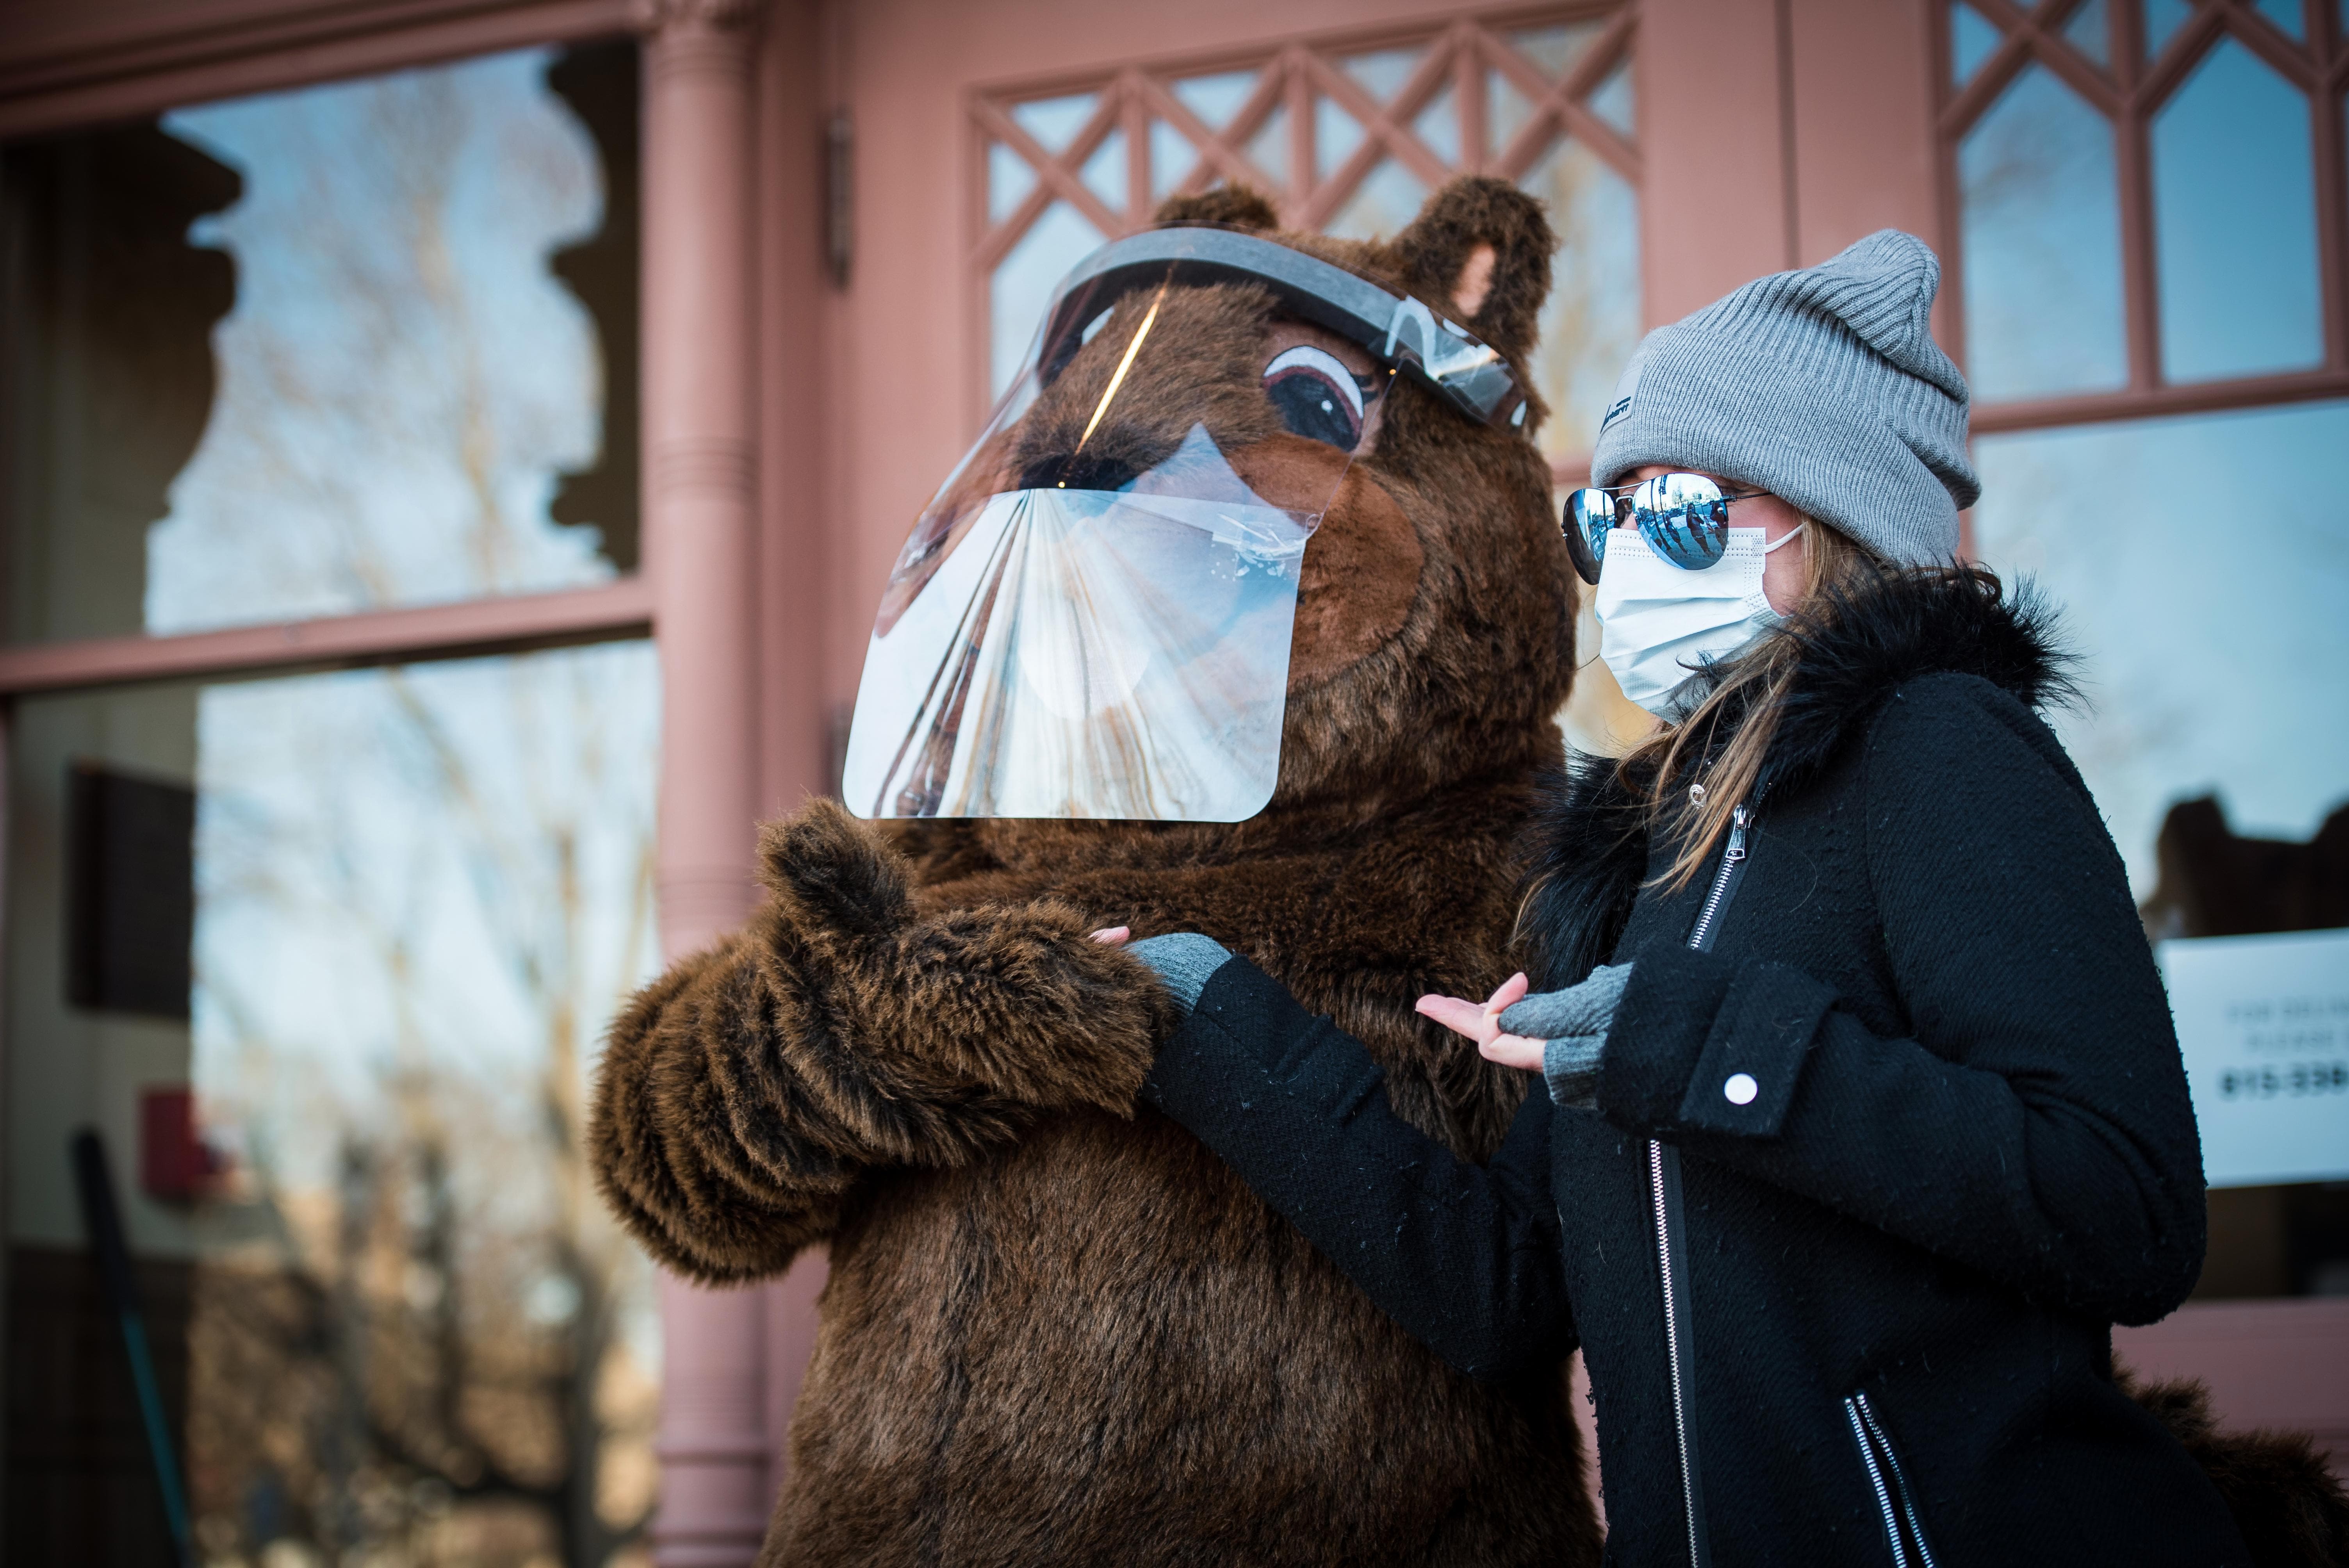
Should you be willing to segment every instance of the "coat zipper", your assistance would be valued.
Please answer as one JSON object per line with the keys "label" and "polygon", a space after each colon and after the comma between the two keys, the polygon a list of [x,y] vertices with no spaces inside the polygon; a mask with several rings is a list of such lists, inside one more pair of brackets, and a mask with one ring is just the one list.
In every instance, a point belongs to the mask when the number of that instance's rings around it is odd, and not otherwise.
{"label": "coat zipper", "polygon": [[1680,1286],[1674,1255],[1680,1233],[1676,1212],[1679,1183],[1677,1150],[1651,1139],[1647,1147],[1658,1244],[1671,1398],[1692,1568],[1705,1568],[1709,1562],[1709,1545],[1704,1529],[1694,1447],[1687,1408],[1692,1377],[1682,1325],[1687,1305]]}
{"label": "coat zipper", "polygon": [[1864,1392],[1857,1392],[1842,1401],[1882,1514],[1896,1568],[1910,1568],[1909,1546],[1913,1543],[1918,1568],[1935,1568],[1935,1562],[1924,1536],[1912,1495],[1897,1454]]}
{"label": "coat zipper", "polygon": [[1731,832],[1723,859],[1688,942],[1688,947],[1701,952],[1710,950],[1713,923],[1741,872],[1747,857],[1747,830],[1753,809],[1744,802],[1733,808]]}
{"label": "coat zipper", "polygon": [[[1709,1554],[1695,1451],[1688,1409],[1692,1381],[1685,1292],[1682,1285],[1684,1238],[1679,1214],[1680,1168],[1677,1150],[1652,1139],[1648,1143],[1648,1161],[1663,1301],[1671,1398],[1692,1568],[1707,1568]],[[1709,951],[1716,921],[1745,864],[1751,807],[1742,801],[1733,810],[1727,849],[1687,944],[1692,950]]]}

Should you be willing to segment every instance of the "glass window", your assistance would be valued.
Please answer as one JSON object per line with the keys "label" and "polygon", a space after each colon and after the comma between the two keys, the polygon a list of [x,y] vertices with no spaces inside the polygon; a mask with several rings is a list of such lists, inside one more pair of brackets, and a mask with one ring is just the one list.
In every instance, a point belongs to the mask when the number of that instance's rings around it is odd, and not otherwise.
{"label": "glass window", "polygon": [[[11,1543],[31,1562],[93,1561],[83,1523],[110,1496],[129,1533],[161,1532],[109,1317],[76,1340],[70,1314],[89,1309],[83,1233],[66,1165],[67,1132],[86,1124],[102,1131],[140,1277],[203,1562],[608,1563],[639,1534],[651,1501],[659,1346],[650,1267],[593,1199],[580,1147],[585,1073],[605,1019],[656,964],[650,875],[659,703],[652,645],[636,642],[444,664],[24,699],[11,727],[6,959],[11,1336],[77,1346],[98,1380],[61,1375],[12,1389],[18,1429],[72,1429],[102,1396],[119,1440],[39,1454],[40,1485],[13,1453]],[[172,927],[181,932],[178,996],[76,992],[76,979],[119,971],[107,949]],[[112,1560],[168,1561],[159,1539]]]}
{"label": "glass window", "polygon": [[2349,796],[2349,728],[2322,717],[2341,710],[2339,672],[2349,656],[2349,498],[2331,478],[2340,452],[2349,449],[2349,403],[2328,403],[1982,437],[1974,443],[1984,494],[1972,514],[1976,551],[2001,573],[2034,578],[2060,607],[2067,637],[2081,655],[2089,700],[2060,727],[2121,848],[2138,897],[2151,897],[2158,879],[2157,841],[2166,814],[2180,799],[2215,794],[2240,831],[2304,840]]}
{"label": "glass window", "polygon": [[2064,26],[2064,37],[2101,68],[2110,66],[2110,46],[2109,25],[2104,0],[2087,0]]}
{"label": "glass window", "polygon": [[1314,122],[1315,176],[1318,181],[1330,180],[1361,146],[1365,135],[1360,122],[1332,99],[1322,98],[1316,99]]}
{"label": "glass window", "polygon": [[1326,226],[1326,232],[1345,237],[1371,239],[1393,235],[1410,223],[1430,194],[1428,187],[1396,159],[1383,159],[1358,186],[1352,198]]}
{"label": "glass window", "polygon": [[1971,6],[1960,0],[1951,6],[1951,50],[1953,85],[1965,85],[2001,41],[2001,32]]}
{"label": "glass window", "polygon": [[[2324,313],[2349,310],[2342,279],[2321,271],[2311,83],[2333,80],[2338,38],[2312,36],[2302,0],[2087,0],[2040,11],[2064,40],[2033,32],[2013,81],[1950,127],[1960,190],[1966,368],[1992,433],[1974,443],[1985,492],[1972,517],[1974,547],[1993,568],[2045,593],[2079,653],[2086,700],[2057,726],[2115,837],[2167,980],[2202,1131],[2211,1222],[2204,1298],[2349,1292],[2349,755],[2333,671],[2349,650],[2349,512],[2330,476],[2349,437],[2349,401],[2279,404],[2271,377],[2325,368]],[[1979,5],[1946,0],[1961,80],[2000,45]],[[2147,202],[2123,203],[2117,148],[2143,148]],[[2100,74],[2132,23],[2155,69]],[[2151,418],[2188,384],[2206,413]],[[2056,407],[1999,409],[2042,397]]]}
{"label": "glass window", "polygon": [[0,424],[7,443],[5,634],[11,641],[165,633],[592,584],[636,567],[636,62],[630,45],[534,50],[181,109],[143,126],[7,147],[0,156],[0,224],[5,227]]}
{"label": "glass window", "polygon": [[1222,131],[1255,90],[1257,73],[1253,70],[1238,70],[1178,79],[1169,86],[1174,96],[1211,130]]}
{"label": "glass window", "polygon": [[[1610,137],[1572,138],[1551,97],[1568,83],[1589,115],[1628,142],[1636,139],[1633,77],[1619,19],[1585,14],[1563,20],[1519,16],[1506,31],[1476,26],[1361,52],[1332,45],[1310,60],[1291,50],[1254,67],[1170,77],[1160,85],[1206,128],[1204,139],[1160,115],[1154,89],[1121,80],[1100,90],[1006,102],[1001,109],[1092,191],[1128,232],[1148,221],[1148,207],[1193,177],[1209,150],[1253,165],[1257,184],[1288,211],[1320,213],[1323,232],[1353,238],[1390,237],[1413,219],[1432,190],[1418,160],[1427,154],[1450,169],[1476,168],[1511,179],[1547,202],[1562,243],[1532,377],[1554,413],[1538,438],[1551,462],[1571,466],[1587,459],[1609,391],[1637,341],[1640,314],[1638,200],[1632,161]],[[988,136],[985,193],[989,393],[999,395],[1027,346],[1052,284],[1084,253],[1109,238],[1069,203],[1045,204],[1021,231],[1006,231],[1034,192],[1039,171],[1023,154]],[[1149,128],[1142,150],[1149,178],[1134,190],[1123,130],[1089,148],[1079,139],[1110,98],[1138,94]],[[1384,108],[1385,119],[1371,126],[1323,92],[1324,70],[1340,73]],[[1485,146],[1466,145],[1475,128],[1463,114],[1481,96]],[[1304,126],[1293,122],[1288,104],[1299,92],[1312,103]],[[1464,106],[1457,91],[1462,67],[1483,82]],[[1310,157],[1296,165],[1300,129]]]}
{"label": "glass window", "polygon": [[1641,320],[1638,192],[1613,167],[1579,141],[1567,139],[1554,145],[1522,180],[1523,187],[1544,200],[1562,245],[1541,317],[1541,342],[1530,372],[1551,413],[1538,438],[1553,460],[1571,460],[1590,452],[1617,378],[1638,344]]}
{"label": "glass window", "polygon": [[[2298,0],[2250,7],[2203,6],[2201,26],[2187,29],[2188,0],[2091,0],[2070,10],[2057,39],[2036,32],[2025,37],[2026,63],[1987,106],[1970,105],[1954,128],[1967,372],[1982,404],[2116,393],[2124,402],[2153,386],[2242,382],[2323,366],[2325,310],[2349,311],[2349,293],[2321,271],[2312,101],[2302,83],[2330,77],[2329,44],[2306,37]],[[2082,56],[2102,68],[2122,15],[2130,7],[2151,52],[2184,57],[2127,90],[2083,67]],[[1996,30],[1963,0],[1948,0],[1955,67],[1962,84],[1996,44]],[[2123,203],[2118,148],[2145,148],[2149,202]],[[2278,51],[2299,53],[2299,65],[2277,62]],[[2128,322],[2150,329],[2132,345]]]}
{"label": "glass window", "polygon": [[[2115,838],[2167,969],[2211,1165],[2210,1252],[2197,1294],[2204,1298],[2349,1293],[2349,743],[2336,673],[2349,656],[2349,502],[2331,476],[2349,441],[2349,403],[2336,402],[1989,436],[1975,444],[1985,492],[1972,517],[1979,553],[2011,581],[2032,579],[2060,610],[2066,639],[2078,653],[2086,701],[2057,724]],[[2279,1185],[2240,1158],[2248,1136],[2265,1171],[2285,1162],[2299,1178]],[[2238,1100],[2256,1097],[2266,1113],[2246,1119]]]}
{"label": "glass window", "polygon": [[1000,397],[1018,372],[1030,338],[1034,336],[1055,286],[1072,265],[1103,242],[1105,237],[1071,204],[1055,200],[997,265],[989,281],[990,397]]}
{"label": "glass window", "polygon": [[1961,140],[1957,153],[1961,208],[1967,366],[1974,394],[1985,402],[2121,387],[2128,376],[2123,312],[2121,243],[2113,133],[2109,123],[2042,66],[2022,73]]}
{"label": "glass window", "polygon": [[2164,374],[2172,382],[2201,381],[2316,366],[2323,358],[2309,104],[2302,94],[2231,39],[2207,56],[2152,122],[2151,145]]}
{"label": "glass window", "polygon": [[1286,104],[1275,106],[1246,145],[1245,151],[1248,162],[1263,174],[1270,190],[1277,192],[1288,186],[1290,180],[1290,157],[1292,139]]}
{"label": "glass window", "polygon": [[1098,100],[1094,94],[1078,94],[1023,102],[1011,108],[1011,118],[1049,154],[1063,153],[1093,115]]}

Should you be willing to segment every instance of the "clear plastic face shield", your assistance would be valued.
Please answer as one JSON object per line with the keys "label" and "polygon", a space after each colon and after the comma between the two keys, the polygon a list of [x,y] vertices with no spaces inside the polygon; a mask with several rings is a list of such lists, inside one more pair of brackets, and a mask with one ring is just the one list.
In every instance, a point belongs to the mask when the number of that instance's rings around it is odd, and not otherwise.
{"label": "clear plastic face shield", "polygon": [[1275,788],[1301,563],[1308,542],[1377,425],[1391,377],[1410,372],[1472,418],[1502,425],[1524,418],[1524,397],[1499,355],[1426,308],[1340,268],[1251,234],[1195,226],[1140,233],[1096,251],[1059,286],[1023,368],[979,439],[924,511],[895,563],[869,642],[843,775],[847,805],[864,817],[1010,817],[1240,821],[1263,810]]}

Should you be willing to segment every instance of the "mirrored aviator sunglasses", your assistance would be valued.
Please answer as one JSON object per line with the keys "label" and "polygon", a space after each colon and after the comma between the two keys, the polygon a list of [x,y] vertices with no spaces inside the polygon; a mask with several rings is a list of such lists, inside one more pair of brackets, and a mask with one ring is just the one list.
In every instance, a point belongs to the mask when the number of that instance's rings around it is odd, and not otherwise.
{"label": "mirrored aviator sunglasses", "polygon": [[1627,522],[1634,525],[1657,556],[1683,570],[1700,571],[1717,563],[1727,552],[1730,502],[1763,493],[1758,491],[1725,492],[1714,480],[1700,474],[1680,472],[1657,476],[1634,486],[1617,489],[1580,488],[1566,500],[1561,525],[1576,572],[1588,583],[1598,584],[1610,531]]}

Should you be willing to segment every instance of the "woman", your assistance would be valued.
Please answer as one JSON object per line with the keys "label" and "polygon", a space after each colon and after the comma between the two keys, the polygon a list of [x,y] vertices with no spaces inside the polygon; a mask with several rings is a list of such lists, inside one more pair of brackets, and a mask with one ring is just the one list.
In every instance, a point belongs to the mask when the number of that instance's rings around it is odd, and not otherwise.
{"label": "woman", "polygon": [[1939,266],[1921,242],[1887,231],[1817,268],[1763,279],[1644,341],[1606,419],[1588,490],[1568,503],[1569,548],[1596,588],[1604,655],[1627,694],[1666,723],[1619,765],[1585,766],[1548,822],[1524,919],[1544,993],[1516,978],[1485,1005],[1430,996],[1421,1009],[1547,1081],[1487,1168],[1466,1166],[1390,1111],[1361,1048],[1203,936],[1134,944],[1193,1011],[1159,1058],[1148,1095],[1228,1160],[1406,1327],[1475,1377],[1538,1375],[1578,1336],[1593,1382],[1615,1563],[2243,1563],[2246,1551],[2210,1481],[2112,1378],[2109,1326],[2158,1319],[2188,1295],[2204,1253],[2204,1207],[2196,1130],[2166,1002],[2116,853],[2080,778],[2035,710],[2064,687],[2035,614],[1984,573],[1950,566],[1977,483],[1966,461],[1966,387],[1927,330]]}

